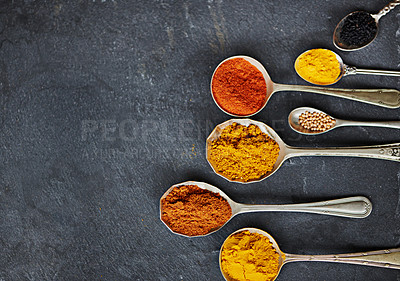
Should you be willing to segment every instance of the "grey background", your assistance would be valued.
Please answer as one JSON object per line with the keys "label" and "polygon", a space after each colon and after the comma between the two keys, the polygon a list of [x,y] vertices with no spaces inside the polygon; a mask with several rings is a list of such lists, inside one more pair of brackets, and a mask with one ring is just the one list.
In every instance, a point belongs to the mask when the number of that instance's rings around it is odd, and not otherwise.
{"label": "grey background", "polygon": [[[214,174],[205,159],[205,140],[215,125],[229,119],[212,101],[209,90],[209,80],[216,65],[227,57],[239,54],[252,56],[264,64],[273,80],[278,83],[307,84],[294,73],[293,62],[300,53],[313,47],[323,47],[335,50],[331,42],[333,28],[345,14],[358,9],[376,12],[386,4],[387,0],[367,1],[110,1],[89,0],[73,1],[14,1],[0,2],[0,280],[223,280],[218,267],[219,247],[229,234],[242,227],[257,227],[272,233],[284,252],[302,254],[329,254],[400,247],[400,172],[398,163],[371,159],[316,157],[295,158],[285,162],[278,172],[263,182],[246,185],[231,183]],[[368,196],[374,204],[373,213],[367,219],[357,220],[317,215],[289,213],[259,213],[237,216],[219,232],[205,238],[189,239],[172,234],[159,220],[159,197],[172,185],[187,180],[204,181],[218,186],[235,200],[245,203],[296,203],[358,195]],[[381,144],[399,141],[400,131],[375,128],[344,128],[316,137],[300,136],[288,128],[287,115],[293,109],[300,106],[314,106],[340,118],[364,120],[399,120],[399,110],[392,110],[336,98],[296,92],[282,92],[273,96],[265,109],[253,118],[271,125],[289,145],[314,147]],[[398,69],[400,61],[400,8],[381,19],[379,36],[373,44],[362,50],[350,53],[338,52],[347,64],[371,68]],[[277,280],[400,280],[399,271],[351,265],[320,263],[294,263],[285,266]],[[355,88],[400,88],[399,78],[357,76],[345,77],[334,87]]]}

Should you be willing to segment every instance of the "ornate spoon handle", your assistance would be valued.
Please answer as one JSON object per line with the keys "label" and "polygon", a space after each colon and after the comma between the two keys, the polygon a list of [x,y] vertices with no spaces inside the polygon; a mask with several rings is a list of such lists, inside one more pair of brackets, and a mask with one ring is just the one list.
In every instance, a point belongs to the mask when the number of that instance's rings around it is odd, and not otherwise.
{"label": "ornate spoon handle", "polygon": [[238,213],[255,212],[276,211],[293,212],[297,212],[321,214],[328,215],[345,217],[356,218],[365,218],[371,213],[372,209],[372,205],[370,201],[365,197],[359,196],[351,197],[339,199],[311,203],[293,204],[271,205],[251,205],[239,204]]}
{"label": "ornate spoon handle", "polygon": [[381,10],[375,15],[378,21],[382,16],[383,16],[390,12],[393,9],[398,5],[400,5],[400,0],[396,0],[396,1],[391,2],[388,4]]}
{"label": "ornate spoon handle", "polygon": [[400,269],[400,248],[395,248],[393,249],[383,250],[366,252],[360,253],[342,254],[334,255],[303,255],[285,254],[286,258],[283,263],[286,263],[300,261],[311,261],[332,262],[345,263],[363,265],[396,269]]}
{"label": "ornate spoon handle", "polygon": [[360,69],[353,66],[349,66],[345,65],[345,76],[349,75],[362,74],[374,75],[391,76],[400,76],[400,71],[379,70],[367,69]]}
{"label": "ornate spoon handle", "polygon": [[328,148],[308,148],[286,147],[286,158],[294,157],[299,156],[343,156],[358,157],[373,158],[400,162],[400,143],[396,143],[394,144],[383,145],[369,146],[351,147],[339,148],[334,147]]}
{"label": "ornate spoon handle", "polygon": [[400,91],[393,89],[348,89],[330,88],[311,86],[278,84],[274,83],[273,86],[274,87],[273,92],[284,91],[293,91],[308,92],[327,95],[332,96],[344,98],[375,105],[390,108],[396,108],[400,107]]}

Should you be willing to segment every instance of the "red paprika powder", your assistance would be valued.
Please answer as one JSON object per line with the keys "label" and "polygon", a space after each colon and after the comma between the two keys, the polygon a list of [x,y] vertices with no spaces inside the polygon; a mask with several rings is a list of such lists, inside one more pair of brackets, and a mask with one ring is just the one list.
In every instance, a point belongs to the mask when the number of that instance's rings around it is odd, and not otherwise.
{"label": "red paprika powder", "polygon": [[221,64],[216,70],[211,83],[212,93],[217,104],[225,111],[234,115],[243,116],[254,114],[263,107],[266,101],[267,88],[265,80],[262,73],[256,67],[246,60],[242,58],[233,58]]}

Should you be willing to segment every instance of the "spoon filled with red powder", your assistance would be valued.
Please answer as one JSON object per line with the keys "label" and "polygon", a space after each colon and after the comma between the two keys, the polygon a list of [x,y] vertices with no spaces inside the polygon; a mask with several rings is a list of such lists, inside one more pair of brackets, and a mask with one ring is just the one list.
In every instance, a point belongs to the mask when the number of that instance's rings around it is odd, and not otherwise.
{"label": "spoon filled with red powder", "polygon": [[271,205],[251,205],[238,203],[232,200],[218,188],[212,185],[202,182],[188,181],[186,182],[174,185],[165,192],[160,201],[160,219],[173,233],[182,235],[188,237],[196,237],[208,235],[220,229],[233,217],[238,214],[252,212],[269,212],[273,211],[302,212],[329,215],[356,218],[365,218],[371,213],[372,207],[371,203],[366,197],[358,196],[313,203]]}
{"label": "spoon filled with red powder", "polygon": [[215,102],[220,109],[231,116],[240,117],[248,117],[258,113],[264,108],[272,94],[283,91],[288,91],[307,92],[344,98],[389,108],[400,108],[399,91],[395,89],[346,89],[319,87],[315,86],[290,85],[274,83],[261,63],[253,58],[246,56],[233,56],[223,61],[218,65],[213,74],[211,80],[211,93]]}

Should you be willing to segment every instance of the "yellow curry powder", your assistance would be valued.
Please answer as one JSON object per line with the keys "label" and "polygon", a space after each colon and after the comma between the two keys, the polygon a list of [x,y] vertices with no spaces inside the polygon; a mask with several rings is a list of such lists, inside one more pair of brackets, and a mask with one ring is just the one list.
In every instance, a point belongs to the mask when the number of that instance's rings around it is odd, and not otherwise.
{"label": "yellow curry powder", "polygon": [[305,80],[312,83],[320,85],[326,85],[334,83],[337,79],[341,73],[340,64],[336,56],[332,51],[324,49],[312,49],[300,55],[297,59],[295,63],[295,68],[298,74]]}
{"label": "yellow curry powder", "polygon": [[277,253],[269,239],[263,235],[256,233],[251,233],[248,231],[244,231],[230,236],[225,242],[221,254],[221,267],[225,277],[229,280],[242,281],[266,281],[273,280],[279,272],[279,254]]}
{"label": "yellow curry powder", "polygon": [[208,159],[216,171],[231,180],[235,180],[245,182],[253,180],[257,180],[269,172],[273,170],[274,166],[279,154],[279,145],[257,126],[252,124],[247,127],[236,123],[234,123],[225,128],[222,132],[219,138],[213,141],[208,155]]}

